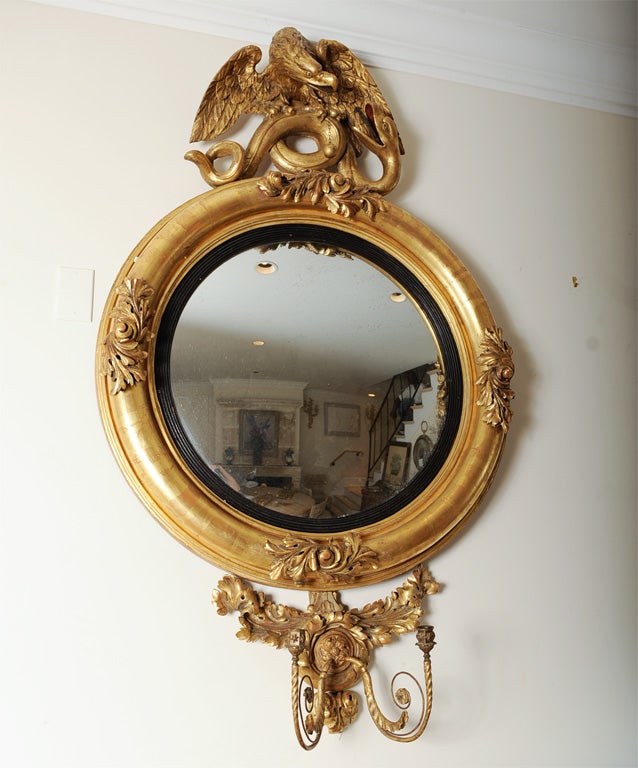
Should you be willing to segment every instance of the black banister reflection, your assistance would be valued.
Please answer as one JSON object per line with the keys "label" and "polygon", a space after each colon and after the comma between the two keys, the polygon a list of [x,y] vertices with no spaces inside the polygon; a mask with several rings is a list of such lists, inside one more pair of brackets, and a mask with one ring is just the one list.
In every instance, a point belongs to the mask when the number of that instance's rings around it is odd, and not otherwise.
{"label": "black banister reflection", "polygon": [[330,466],[335,466],[339,459],[343,457],[344,455],[349,453],[353,453],[357,456],[362,456],[364,452],[351,449],[346,449],[339,454],[330,464]]}

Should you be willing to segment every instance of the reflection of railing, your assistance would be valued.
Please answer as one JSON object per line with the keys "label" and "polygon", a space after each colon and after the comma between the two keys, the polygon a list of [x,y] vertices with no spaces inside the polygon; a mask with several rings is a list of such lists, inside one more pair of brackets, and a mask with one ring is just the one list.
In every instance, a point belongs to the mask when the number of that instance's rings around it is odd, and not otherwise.
{"label": "reflection of railing", "polygon": [[363,455],[363,452],[358,450],[348,449],[341,452],[330,464],[330,466],[334,466],[341,457],[348,453],[353,453],[359,456]]}
{"label": "reflection of railing", "polygon": [[413,415],[412,410],[419,393],[422,384],[429,381],[429,374],[437,368],[434,363],[429,363],[395,375],[390,384],[369,431],[369,448],[368,479],[384,455],[388,445],[396,435],[403,421],[411,421]]}

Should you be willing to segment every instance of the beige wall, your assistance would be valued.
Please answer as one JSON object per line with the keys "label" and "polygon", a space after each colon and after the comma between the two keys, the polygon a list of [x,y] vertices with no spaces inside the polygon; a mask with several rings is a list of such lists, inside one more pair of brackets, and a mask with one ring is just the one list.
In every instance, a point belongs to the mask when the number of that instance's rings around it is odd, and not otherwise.
{"label": "beige wall", "polygon": [[[295,743],[289,716],[288,653],[236,641],[236,619],[216,617],[208,595],[222,573],[188,553],[155,523],[128,488],[109,452],[96,409],[93,381],[94,344],[101,307],[122,260],[156,219],[204,188],[194,168],[182,160],[195,108],[212,74],[238,46],[232,41],[5,0],[0,5],[0,75],[2,86],[0,220],[2,347],[0,525],[0,762],[13,768],[164,767],[324,765],[331,760],[377,768],[399,761],[432,766],[628,766],[635,762],[636,650],[635,357],[636,351],[635,122],[630,119],[391,72],[375,73],[395,112],[407,150],[402,183],[392,198],[437,230],[473,271],[516,354],[516,414],[501,470],[474,524],[430,565],[445,589],[429,603],[439,642],[434,652],[435,706],[427,736],[413,745],[394,745],[378,735],[365,714],[342,738],[326,735],[316,752],[304,757]],[[91,323],[56,320],[53,309],[57,266],[95,269],[95,314]],[[379,685],[400,667],[418,668],[412,638],[377,653]],[[360,605],[392,589],[390,584],[346,593],[349,604]],[[278,596],[303,607],[304,593]]]}

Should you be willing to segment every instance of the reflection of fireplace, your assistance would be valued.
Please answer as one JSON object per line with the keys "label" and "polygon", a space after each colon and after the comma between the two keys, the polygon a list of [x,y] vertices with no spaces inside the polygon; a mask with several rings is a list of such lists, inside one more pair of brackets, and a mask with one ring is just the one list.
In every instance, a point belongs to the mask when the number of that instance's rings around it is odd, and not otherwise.
{"label": "reflection of fireplace", "polygon": [[267,465],[256,467],[251,464],[233,464],[232,467],[227,467],[238,482],[242,486],[251,481],[277,488],[299,488],[301,483],[301,468],[297,466],[292,467],[281,465],[283,466]]}
{"label": "reflection of fireplace", "polygon": [[285,488],[292,488],[292,477],[280,476],[263,476],[259,475],[254,478],[257,483],[266,485],[270,487]]}
{"label": "reflection of fireplace", "polygon": [[230,447],[235,451],[234,465],[255,464],[254,450],[258,442],[263,447],[262,458],[263,474],[280,474],[269,470],[271,466],[281,466],[286,464],[286,453],[290,448],[295,456],[299,456],[299,431],[298,414],[303,401],[304,382],[229,379],[213,381],[215,448],[215,460],[222,463],[225,449]]}

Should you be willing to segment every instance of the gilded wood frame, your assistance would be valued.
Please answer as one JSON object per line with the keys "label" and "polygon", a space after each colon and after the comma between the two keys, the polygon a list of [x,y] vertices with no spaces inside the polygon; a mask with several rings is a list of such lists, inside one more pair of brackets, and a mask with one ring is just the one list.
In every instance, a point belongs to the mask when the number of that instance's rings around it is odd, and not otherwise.
{"label": "gilded wood frame", "polygon": [[[359,211],[349,216],[338,215],[308,199],[296,201],[266,194],[259,179],[250,179],[208,192],[187,202],[160,221],[142,240],[123,265],[108,298],[98,335],[97,393],[100,411],[111,449],[127,479],[150,512],[176,539],[200,556],[223,569],[258,582],[306,590],[340,589],[382,581],[403,573],[427,559],[461,529],[482,498],[497,467],[510,417],[506,385],[513,371],[509,350],[475,281],[448,246],[424,224],[388,202],[373,217]],[[168,301],[185,274],[214,247],[256,227],[310,222],[361,237],[385,250],[431,293],[450,327],[461,363],[463,400],[459,428],[443,466],[427,488],[398,511],[382,520],[344,532],[295,532],[256,520],[235,508],[198,479],[175,446],[160,407],[154,373],[157,332]]]}

